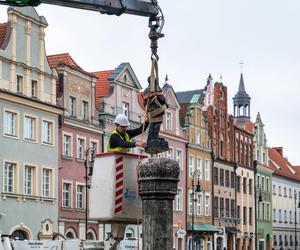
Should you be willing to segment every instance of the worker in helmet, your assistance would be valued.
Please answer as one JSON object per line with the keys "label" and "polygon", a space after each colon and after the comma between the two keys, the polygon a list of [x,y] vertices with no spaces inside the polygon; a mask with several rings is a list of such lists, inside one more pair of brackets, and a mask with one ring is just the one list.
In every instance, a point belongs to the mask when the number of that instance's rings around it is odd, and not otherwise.
{"label": "worker in helmet", "polygon": [[145,148],[146,147],[146,143],[141,142],[131,141],[132,138],[143,133],[143,126],[145,131],[149,125],[148,121],[147,121],[138,128],[134,129],[128,130],[128,126],[130,125],[128,118],[124,114],[120,114],[118,115],[117,115],[114,122],[115,122],[116,127],[114,131],[112,133],[109,139],[109,141],[107,147],[107,152],[115,151],[124,152],[129,152],[130,148],[139,147]]}

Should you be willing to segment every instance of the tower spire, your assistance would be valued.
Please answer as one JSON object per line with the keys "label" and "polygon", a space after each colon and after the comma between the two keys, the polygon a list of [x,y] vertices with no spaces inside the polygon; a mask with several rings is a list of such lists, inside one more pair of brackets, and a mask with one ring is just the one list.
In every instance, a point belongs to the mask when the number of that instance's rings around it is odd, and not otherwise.
{"label": "tower spire", "polygon": [[[233,99],[234,115],[234,119],[237,124],[243,125],[251,121],[250,112],[250,102],[251,98],[247,93],[245,89],[245,85],[244,80],[243,73],[241,72],[238,90]],[[243,61],[241,61],[241,70],[242,72]]]}

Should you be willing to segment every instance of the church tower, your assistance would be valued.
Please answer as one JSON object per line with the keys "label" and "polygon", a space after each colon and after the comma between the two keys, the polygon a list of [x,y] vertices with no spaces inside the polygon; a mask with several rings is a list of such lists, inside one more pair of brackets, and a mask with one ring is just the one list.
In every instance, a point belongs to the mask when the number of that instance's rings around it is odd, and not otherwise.
{"label": "church tower", "polygon": [[243,125],[249,122],[251,122],[250,111],[250,102],[251,98],[247,93],[245,89],[244,81],[243,77],[243,73],[241,73],[240,79],[238,92],[236,94],[233,99],[234,115],[234,119],[235,123],[239,125]]}

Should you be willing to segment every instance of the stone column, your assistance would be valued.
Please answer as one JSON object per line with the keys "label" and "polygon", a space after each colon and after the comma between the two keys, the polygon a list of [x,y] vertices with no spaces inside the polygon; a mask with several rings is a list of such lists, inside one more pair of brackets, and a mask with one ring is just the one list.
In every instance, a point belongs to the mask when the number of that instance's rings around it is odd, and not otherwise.
{"label": "stone column", "polygon": [[142,212],[143,234],[143,250],[172,250],[173,244],[173,202],[174,198],[177,193],[177,184],[179,180],[179,176],[180,170],[178,164],[175,160],[164,158],[152,158],[142,163],[140,167],[139,178],[139,194],[142,200]]}

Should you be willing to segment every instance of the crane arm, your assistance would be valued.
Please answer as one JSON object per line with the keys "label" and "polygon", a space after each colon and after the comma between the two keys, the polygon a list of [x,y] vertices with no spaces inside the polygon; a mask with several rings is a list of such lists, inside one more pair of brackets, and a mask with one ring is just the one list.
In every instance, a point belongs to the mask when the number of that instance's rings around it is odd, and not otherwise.
{"label": "crane arm", "polygon": [[120,15],[124,13],[134,15],[150,17],[157,16],[159,12],[157,5],[157,0],[0,0],[0,4],[15,6],[37,6],[42,3],[45,4],[57,5],[65,7],[69,7],[94,11],[98,11],[103,14],[116,15]]}

